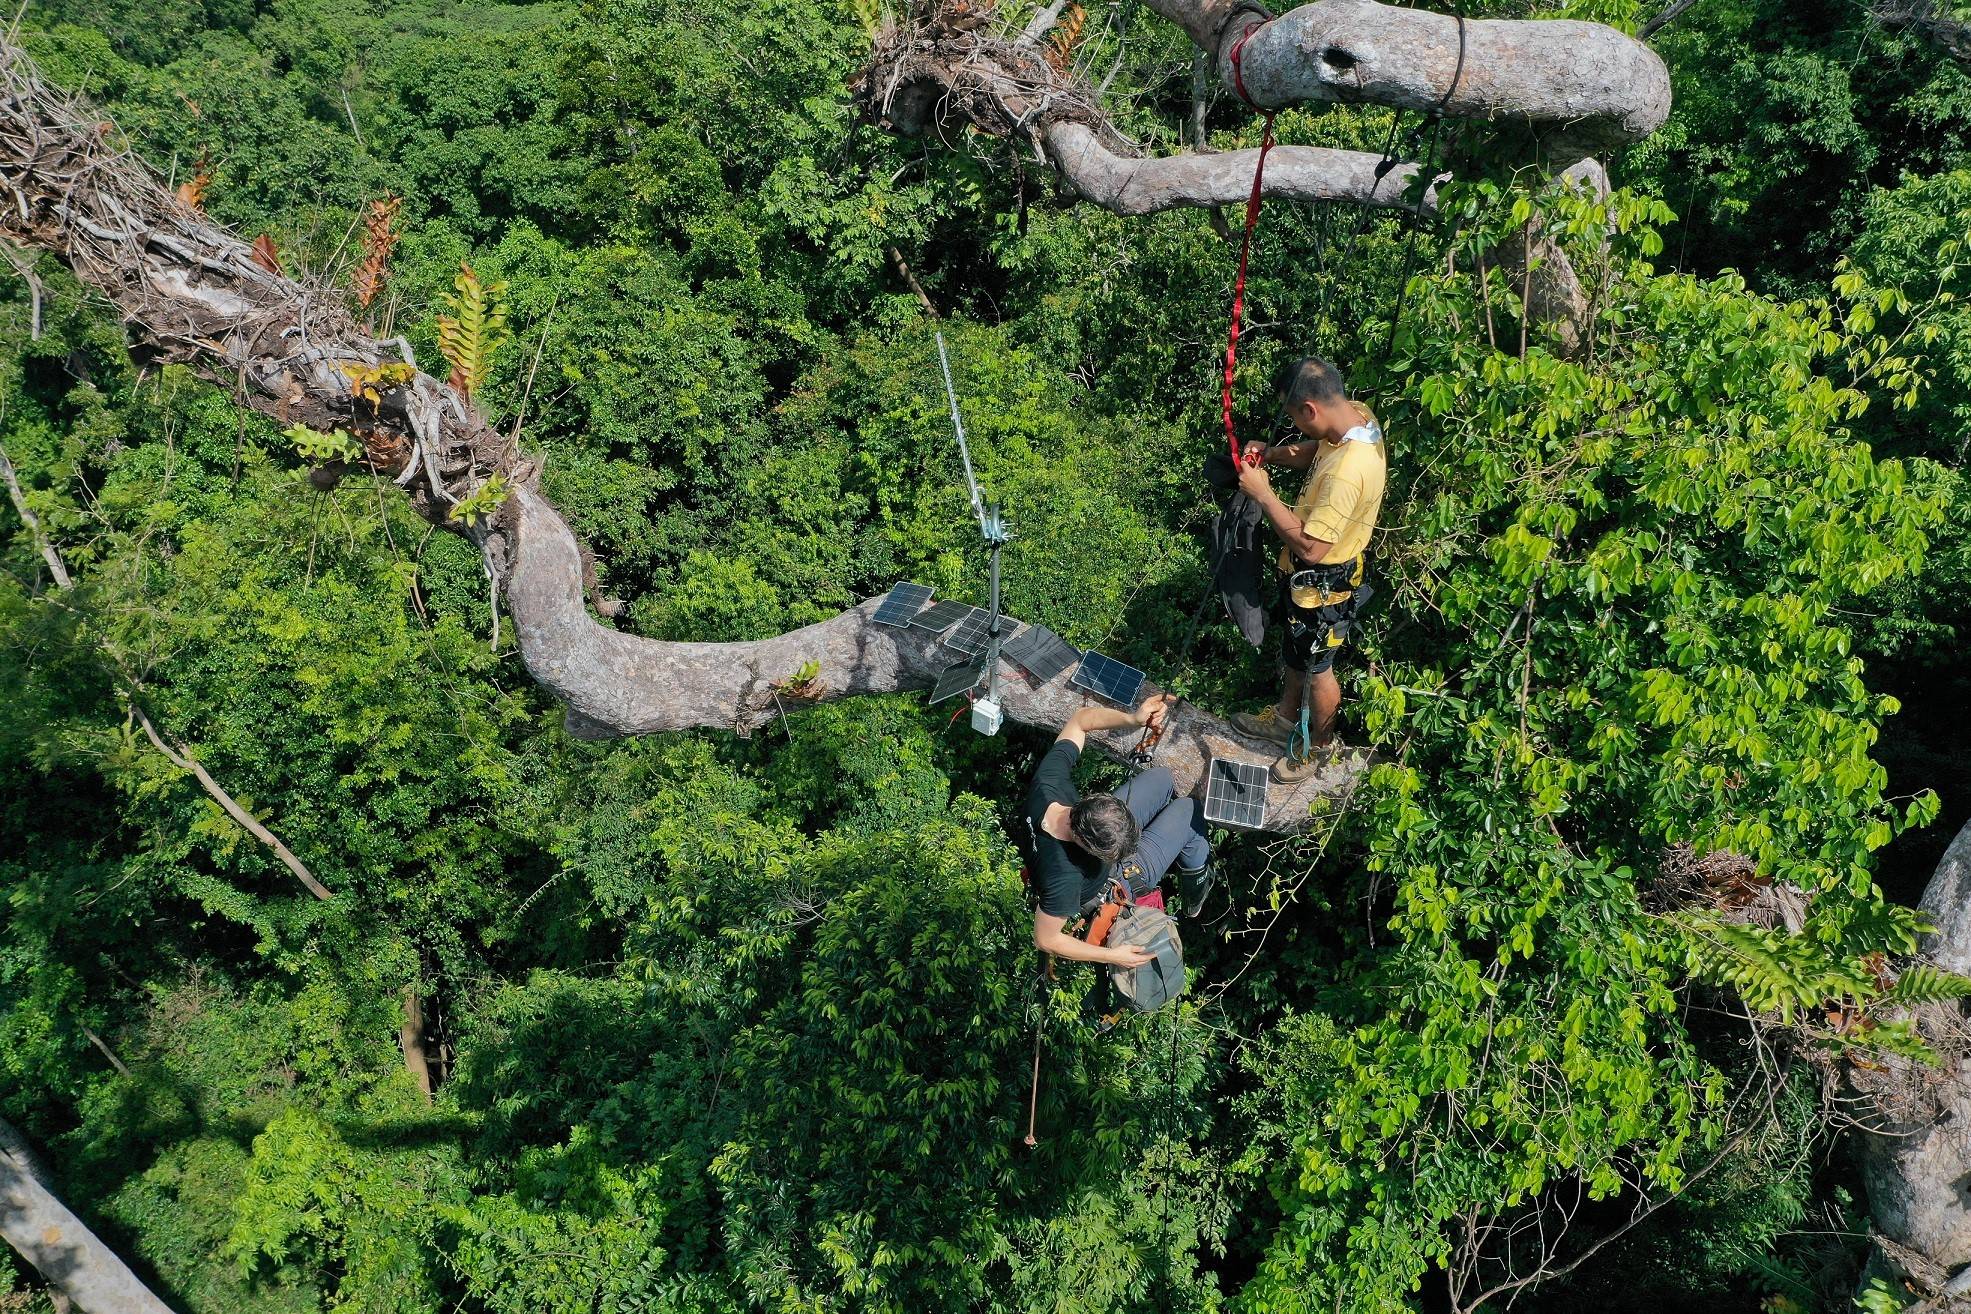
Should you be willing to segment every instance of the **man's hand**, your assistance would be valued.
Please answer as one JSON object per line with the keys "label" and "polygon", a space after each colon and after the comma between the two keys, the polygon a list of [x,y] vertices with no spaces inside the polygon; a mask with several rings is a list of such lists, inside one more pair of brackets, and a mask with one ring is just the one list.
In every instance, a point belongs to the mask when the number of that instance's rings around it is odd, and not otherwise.
{"label": "man's hand", "polygon": [[1112,965],[1127,968],[1134,968],[1142,966],[1152,961],[1153,955],[1140,946],[1116,946],[1107,948],[1107,956],[1104,961]]}
{"label": "man's hand", "polygon": [[1149,696],[1137,707],[1134,716],[1134,724],[1153,728],[1160,727],[1168,714],[1171,695],[1162,693]]}
{"label": "man's hand", "polygon": [[1264,505],[1266,500],[1274,497],[1270,477],[1263,465],[1241,466],[1239,471],[1238,482],[1240,490],[1255,502]]}

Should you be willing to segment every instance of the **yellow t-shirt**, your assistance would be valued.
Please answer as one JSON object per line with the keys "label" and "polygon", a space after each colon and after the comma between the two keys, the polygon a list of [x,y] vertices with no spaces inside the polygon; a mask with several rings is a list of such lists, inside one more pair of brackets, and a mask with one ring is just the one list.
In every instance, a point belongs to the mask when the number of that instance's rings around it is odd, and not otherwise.
{"label": "yellow t-shirt", "polygon": [[[1293,509],[1309,537],[1333,544],[1320,564],[1343,563],[1363,553],[1369,545],[1383,499],[1386,479],[1385,442],[1365,442],[1346,438],[1319,454]],[[1277,562],[1284,573],[1296,569],[1290,552],[1283,547]]]}

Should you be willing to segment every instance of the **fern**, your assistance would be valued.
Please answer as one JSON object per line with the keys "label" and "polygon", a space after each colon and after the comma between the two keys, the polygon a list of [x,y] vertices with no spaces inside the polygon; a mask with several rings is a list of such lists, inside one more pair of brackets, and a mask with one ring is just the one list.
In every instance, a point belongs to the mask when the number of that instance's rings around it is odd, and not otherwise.
{"label": "fern", "polygon": [[489,377],[494,353],[511,336],[506,327],[503,300],[507,282],[482,283],[470,264],[462,262],[460,275],[454,281],[454,293],[441,293],[441,299],[451,313],[438,316],[440,351],[452,367],[448,383],[470,402]]}
{"label": "fern", "polygon": [[1903,1006],[1914,1006],[1971,997],[1971,977],[1945,971],[1927,963],[1917,962],[1904,969],[1893,984],[1881,997],[1883,1002]]}
{"label": "fern", "polygon": [[368,309],[387,283],[389,257],[400,239],[394,225],[403,201],[401,197],[387,196],[381,200],[372,201],[364,221],[364,256],[353,277],[352,286],[359,308]]}
{"label": "fern", "polygon": [[1734,990],[1755,1012],[1777,1012],[1784,1023],[1791,1024],[1796,1013],[1837,998],[1865,998],[1875,993],[1873,979],[1861,965],[1835,959],[1828,946],[1809,939],[1763,928],[1728,923],[1702,914],[1683,914],[1669,919],[1683,934],[1687,968],[1694,977]]}

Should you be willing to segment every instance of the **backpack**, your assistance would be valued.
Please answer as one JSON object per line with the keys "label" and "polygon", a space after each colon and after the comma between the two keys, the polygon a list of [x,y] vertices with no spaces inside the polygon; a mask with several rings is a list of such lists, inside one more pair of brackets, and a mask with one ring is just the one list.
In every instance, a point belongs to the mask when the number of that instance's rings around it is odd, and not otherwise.
{"label": "backpack", "polygon": [[1106,944],[1142,947],[1152,955],[1151,960],[1136,968],[1112,967],[1108,969],[1116,991],[1139,1012],[1154,1012],[1186,991],[1181,938],[1174,920],[1161,910],[1144,906],[1124,905],[1106,935]]}

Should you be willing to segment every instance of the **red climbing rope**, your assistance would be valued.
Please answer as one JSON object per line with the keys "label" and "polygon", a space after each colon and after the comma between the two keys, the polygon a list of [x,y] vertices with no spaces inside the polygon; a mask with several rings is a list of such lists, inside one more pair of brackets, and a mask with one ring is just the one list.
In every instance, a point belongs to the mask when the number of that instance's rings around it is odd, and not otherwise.
{"label": "red climbing rope", "polygon": [[[1266,111],[1261,145],[1247,206],[1231,311],[1223,381],[1222,404],[1223,421],[1231,457],[1236,467],[1242,455],[1234,424],[1234,375],[1250,252],[1261,205],[1263,178],[1266,157],[1273,145],[1274,114]],[[1246,104],[1256,109],[1246,91],[1242,78],[1241,56],[1247,40],[1265,24],[1256,22],[1246,28],[1231,48],[1230,55],[1235,91]]]}

